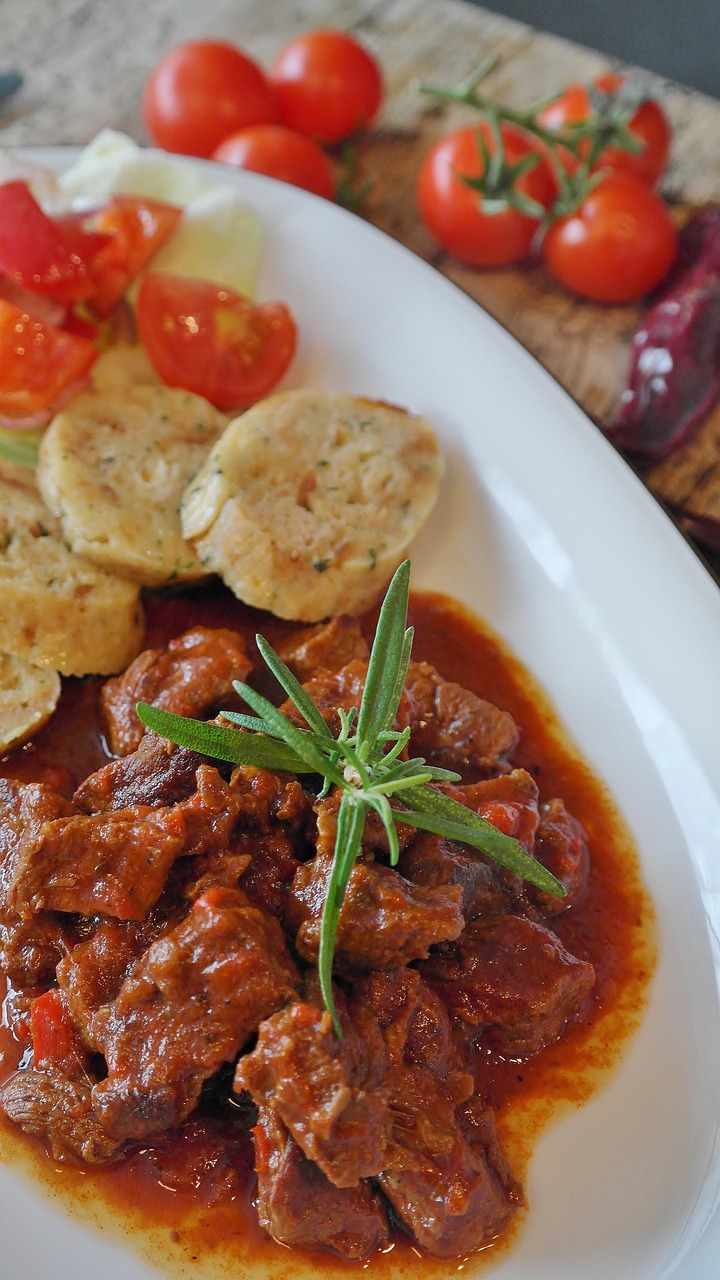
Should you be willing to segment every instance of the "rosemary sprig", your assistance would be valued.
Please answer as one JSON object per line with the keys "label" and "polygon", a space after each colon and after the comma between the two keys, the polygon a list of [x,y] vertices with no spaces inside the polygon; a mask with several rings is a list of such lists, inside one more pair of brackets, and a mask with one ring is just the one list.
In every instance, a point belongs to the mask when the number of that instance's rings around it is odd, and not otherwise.
{"label": "rosemary sprig", "polygon": [[365,820],[372,810],[379,816],[387,833],[391,866],[397,864],[399,849],[396,821],[469,845],[549,894],[565,896],[565,890],[555,877],[520,845],[465,806],[433,787],[432,783],[461,781],[458,773],[428,765],[423,758],[402,759],[412,731],[393,729],[407,674],[414,631],[406,626],[411,562],[406,561],[396,570],[381,609],[359,708],[338,713],[341,729],[335,738],[314,702],[268,643],[260,636],[256,638],[262,657],[309,727],[301,729],[261,694],[241,681],[233,685],[254,714],[222,713],[236,728],[193,720],[139,702],[136,710],[143,724],[175,743],[220,760],[322,777],[324,795],[332,784],[342,790],[333,860],[321,918],[318,966],[321,991],[338,1037],[341,1033],[332,993],[333,958],[339,919],[350,875],[360,852]]}

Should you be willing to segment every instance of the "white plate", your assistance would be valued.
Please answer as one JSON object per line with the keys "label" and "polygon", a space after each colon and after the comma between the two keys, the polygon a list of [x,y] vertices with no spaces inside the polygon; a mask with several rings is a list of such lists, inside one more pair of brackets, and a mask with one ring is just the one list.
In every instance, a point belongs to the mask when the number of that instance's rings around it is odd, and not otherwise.
{"label": "white plate", "polygon": [[[636,838],[661,928],[661,955],[648,1015],[611,1084],[593,1102],[547,1132],[532,1163],[529,1184],[531,1211],[516,1247],[490,1273],[504,1280],[650,1280],[715,1280],[720,1256],[720,1001],[720,591],[645,489],[569,397],[516,342],[455,287],[380,232],[328,203],[248,173],[236,183],[267,224],[266,264],[260,294],[289,301],[303,336],[291,380],[388,399],[430,416],[443,436],[450,470],[437,511],[414,548],[414,584],[451,593],[485,616],[544,685],[580,750],[609,785]],[[151,1274],[134,1256],[108,1246],[53,1211],[7,1170],[0,1170],[0,1211],[4,1256],[14,1258],[13,1275],[61,1280],[137,1280]],[[42,163],[66,164],[68,152],[34,152]]]}

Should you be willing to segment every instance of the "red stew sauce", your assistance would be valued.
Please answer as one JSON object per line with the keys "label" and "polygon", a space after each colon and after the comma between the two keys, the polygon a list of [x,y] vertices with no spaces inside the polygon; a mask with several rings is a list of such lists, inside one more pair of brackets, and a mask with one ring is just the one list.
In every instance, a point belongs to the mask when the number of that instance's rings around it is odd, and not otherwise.
{"label": "red stew sauce", "polygon": [[[478,620],[452,601],[438,595],[414,594],[410,619],[417,630],[413,658],[431,662],[442,674],[510,712],[522,730],[520,744],[512,754],[512,764],[524,768],[536,779],[542,801],[558,795],[589,834],[592,863],[587,892],[570,913],[553,918],[552,928],[572,954],[592,962],[598,978],[586,1015],[557,1043],[530,1060],[514,1060],[478,1050],[473,1058],[478,1092],[497,1110],[499,1140],[521,1180],[542,1128],[563,1109],[586,1101],[603,1083],[642,1017],[655,960],[654,918],[630,837],[603,785],[573,751],[546,698],[522,666]],[[253,1210],[253,1153],[242,1105],[210,1093],[182,1130],[147,1143],[117,1167],[90,1172],[53,1164],[39,1144],[4,1122],[0,1135],[0,1159],[14,1162],[68,1210],[106,1233],[114,1233],[164,1272],[179,1277],[246,1275],[254,1265],[261,1276],[320,1275],[361,1269],[327,1254],[292,1253],[264,1237]],[[0,761],[0,775],[24,782],[41,781],[69,796],[82,778],[108,761],[97,708],[101,680],[66,681],[58,713],[33,742]],[[231,627],[251,636],[260,630],[272,643],[293,627],[245,607],[214,587],[189,594],[159,596],[148,603],[147,647],[161,644],[193,624]],[[384,1255],[363,1266],[395,1275],[444,1275],[463,1266],[461,1259],[444,1262],[423,1258],[399,1231]],[[18,1065],[19,1048],[3,1027],[0,1042],[2,1080]],[[522,1226],[522,1212],[508,1234],[482,1252],[490,1262]],[[368,618],[367,633],[372,634],[374,618]]]}

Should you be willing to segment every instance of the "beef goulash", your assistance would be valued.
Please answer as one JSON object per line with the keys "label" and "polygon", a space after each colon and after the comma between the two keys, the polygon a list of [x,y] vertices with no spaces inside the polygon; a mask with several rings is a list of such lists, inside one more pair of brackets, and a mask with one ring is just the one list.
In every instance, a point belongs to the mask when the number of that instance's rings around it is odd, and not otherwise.
{"label": "beef goulash", "polygon": [[[138,702],[207,721],[241,705],[232,681],[269,686],[251,639],[258,616],[214,587],[191,598],[148,601],[149,647],[118,677],[69,685],[57,729],[51,721],[28,752],[6,758],[0,783],[0,955],[8,986],[1,1109],[63,1165],[119,1170],[158,1149],[166,1160],[189,1126],[204,1126],[255,1169],[246,1176],[249,1212],[275,1241],[362,1261],[400,1238],[437,1259],[462,1257],[502,1235],[524,1202],[523,1187],[501,1145],[494,1104],[504,1106],[501,1071],[532,1078],[532,1064],[591,1024],[618,973],[630,982],[632,964],[607,955],[627,944],[621,921],[614,942],[590,927],[598,909],[591,844],[569,798],[549,789],[557,777],[574,778],[556,744],[545,759],[535,729],[526,743],[513,711],[508,674],[496,683],[505,705],[493,704],[490,660],[471,674],[477,693],[435,668],[432,647],[461,654],[499,652],[446,609],[417,600],[421,654],[411,662],[395,725],[410,732],[409,753],[461,774],[460,781],[432,784],[517,841],[560,881],[567,896],[546,894],[468,845],[397,821],[399,860],[390,866],[386,830],[375,814],[367,818],[337,924],[332,987],[339,1037],[319,986],[317,958],[340,809],[338,788],[321,789],[317,776],[225,764],[145,730],[135,711]],[[369,628],[347,616],[303,630],[267,619],[276,647],[331,727],[359,701],[367,672]]]}

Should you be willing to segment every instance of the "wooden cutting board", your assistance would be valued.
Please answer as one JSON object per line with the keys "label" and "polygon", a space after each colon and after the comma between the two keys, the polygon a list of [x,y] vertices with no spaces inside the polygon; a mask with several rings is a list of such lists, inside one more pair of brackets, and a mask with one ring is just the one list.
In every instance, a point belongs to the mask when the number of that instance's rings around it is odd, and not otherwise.
{"label": "wooden cutting board", "polygon": [[[86,144],[101,126],[115,127],[146,143],[140,112],[141,90],[152,67],[167,49],[181,40],[212,35],[240,43],[264,63],[296,32],[316,26],[336,26],[354,29],[380,55],[389,90],[382,118],[358,149],[359,177],[373,184],[362,214],[436,266],[489,311],[533,353],[599,424],[612,421],[627,371],[629,340],[640,313],[637,307],[601,307],[572,298],[543,269],[486,271],[469,270],[438,251],[418,220],[414,199],[415,179],[424,153],[443,132],[473,117],[469,109],[441,105],[417,92],[419,80],[455,85],[471,74],[488,54],[498,54],[500,63],[485,84],[488,93],[511,105],[526,105],[576,79],[587,79],[615,65],[606,57],[456,0],[272,0],[203,0],[202,6],[182,0],[136,0],[90,6],[83,0],[12,0],[3,13],[3,68],[17,67],[25,77],[25,87],[0,109],[3,145]],[[694,207],[720,199],[720,102],[655,78],[651,85],[662,94],[674,127],[674,150],[665,188],[681,222]],[[691,442],[643,477],[658,497],[720,520],[720,406]],[[714,569],[720,568],[720,554],[707,556]]]}

